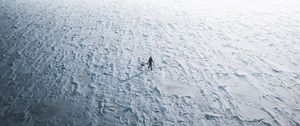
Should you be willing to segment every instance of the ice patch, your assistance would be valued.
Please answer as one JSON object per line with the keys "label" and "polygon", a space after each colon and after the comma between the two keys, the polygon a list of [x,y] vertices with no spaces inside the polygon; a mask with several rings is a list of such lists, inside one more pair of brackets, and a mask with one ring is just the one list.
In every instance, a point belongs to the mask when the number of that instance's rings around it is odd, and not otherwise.
{"label": "ice patch", "polygon": [[35,120],[40,121],[44,121],[52,119],[56,114],[59,110],[58,108],[50,105],[40,104],[35,104],[30,107],[30,112]]}
{"label": "ice patch", "polygon": [[174,95],[181,96],[188,96],[194,98],[197,93],[197,88],[195,87],[182,82],[173,80],[161,80],[160,83],[156,84],[156,85],[159,89],[161,91],[165,93],[166,93],[166,95],[170,96]]}

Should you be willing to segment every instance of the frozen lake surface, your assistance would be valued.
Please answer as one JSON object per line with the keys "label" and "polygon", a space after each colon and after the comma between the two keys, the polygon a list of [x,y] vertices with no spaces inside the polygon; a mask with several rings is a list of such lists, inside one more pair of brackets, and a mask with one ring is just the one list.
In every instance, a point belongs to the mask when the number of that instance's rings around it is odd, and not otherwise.
{"label": "frozen lake surface", "polygon": [[[300,0],[145,0],[0,0],[0,126],[122,126],[126,125],[147,126],[247,126],[300,126]],[[145,63],[151,55],[155,64],[153,71],[147,70],[146,66],[141,67],[141,63]]]}

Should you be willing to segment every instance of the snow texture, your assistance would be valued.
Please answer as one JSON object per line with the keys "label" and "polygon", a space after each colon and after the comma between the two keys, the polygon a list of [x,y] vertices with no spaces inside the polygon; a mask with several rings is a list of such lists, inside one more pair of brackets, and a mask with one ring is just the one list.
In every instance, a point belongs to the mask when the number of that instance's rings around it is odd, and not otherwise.
{"label": "snow texture", "polygon": [[[134,126],[209,126],[213,125],[228,126],[300,126],[300,0],[141,0],[0,0],[0,126],[121,126],[125,125]],[[147,70],[146,66],[141,66],[152,55],[155,65],[153,71]]]}

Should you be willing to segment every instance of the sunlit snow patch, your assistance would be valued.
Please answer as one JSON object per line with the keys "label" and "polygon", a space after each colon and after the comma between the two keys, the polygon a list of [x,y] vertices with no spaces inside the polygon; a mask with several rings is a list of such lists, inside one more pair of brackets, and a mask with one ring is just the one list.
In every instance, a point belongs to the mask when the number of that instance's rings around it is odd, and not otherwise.
{"label": "sunlit snow patch", "polygon": [[196,88],[183,82],[172,80],[161,80],[156,86],[158,87],[161,92],[166,93],[166,95],[170,96],[175,95],[180,96],[184,96],[195,97],[196,91],[197,91]]}

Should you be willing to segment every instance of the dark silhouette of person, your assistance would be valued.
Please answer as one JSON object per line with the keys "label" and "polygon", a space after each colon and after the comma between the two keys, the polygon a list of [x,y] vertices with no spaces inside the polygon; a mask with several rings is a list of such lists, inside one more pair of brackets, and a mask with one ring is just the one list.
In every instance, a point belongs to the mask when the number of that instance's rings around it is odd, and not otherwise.
{"label": "dark silhouette of person", "polygon": [[148,61],[148,69],[151,69],[152,71],[152,67],[154,64],[152,57],[150,56],[149,60]]}

